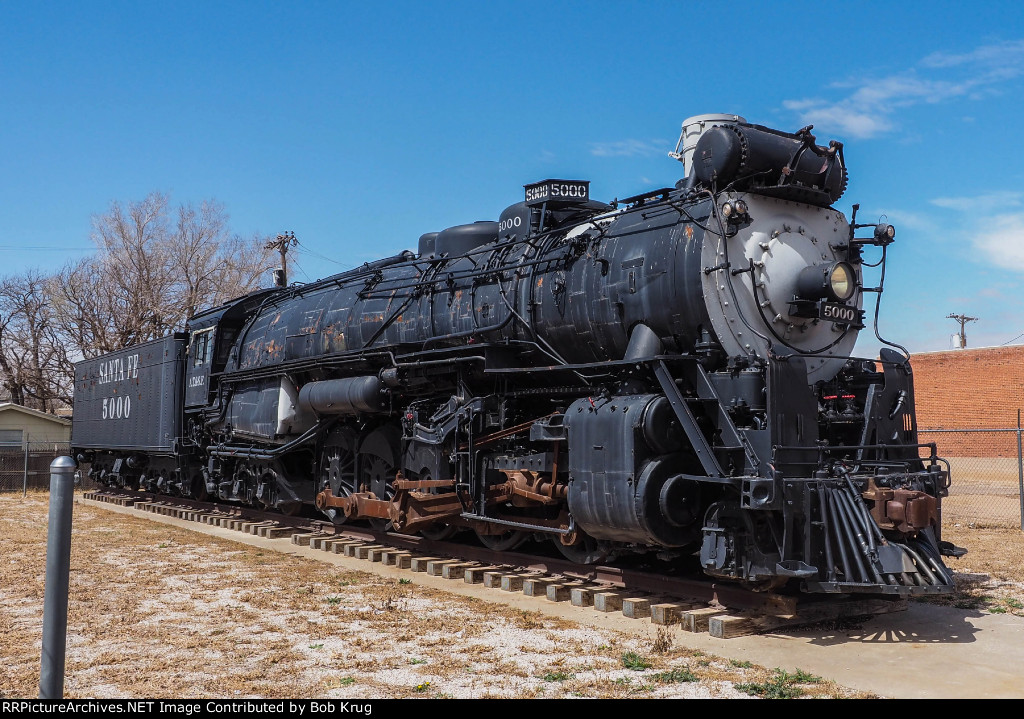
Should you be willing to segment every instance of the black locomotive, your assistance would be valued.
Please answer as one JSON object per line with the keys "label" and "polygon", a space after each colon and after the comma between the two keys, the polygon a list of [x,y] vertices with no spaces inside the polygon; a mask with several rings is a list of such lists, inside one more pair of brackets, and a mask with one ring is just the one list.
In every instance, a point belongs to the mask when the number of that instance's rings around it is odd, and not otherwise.
{"label": "black locomotive", "polygon": [[77,366],[72,445],[92,477],[106,484],[297,511],[312,504],[336,523],[364,519],[382,528],[440,538],[468,528],[491,548],[510,550],[530,538],[547,538],[574,561],[593,564],[640,552],[698,562],[705,573],[762,589],[787,585],[809,592],[909,595],[953,591],[952,575],[941,559],[964,551],[940,540],[941,499],[949,492],[948,466],[917,439],[911,369],[906,354],[885,348],[876,360],[849,358],[864,321],[863,296],[882,289],[862,286],[863,252],[883,253],[895,234],[891,225],[860,225],[832,208],[848,184],[841,143],[818,146],[810,129],[785,134],[726,114],[688,119],[675,154],[689,172],[676,186],[609,203],[592,200],[587,181],[549,180],[534,184],[494,222],[476,222],[421,236],[417,253],[408,251],[311,284],[261,290],[192,317],[185,332],[84,362]]}

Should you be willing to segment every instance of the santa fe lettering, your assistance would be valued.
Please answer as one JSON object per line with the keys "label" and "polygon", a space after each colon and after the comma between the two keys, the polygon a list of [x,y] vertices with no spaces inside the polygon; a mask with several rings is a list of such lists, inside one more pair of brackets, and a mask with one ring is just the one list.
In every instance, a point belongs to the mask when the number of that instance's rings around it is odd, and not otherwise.
{"label": "santa fe lettering", "polygon": [[138,379],[139,357],[138,353],[130,356],[113,358],[102,362],[99,367],[99,377],[98,384],[108,384],[115,381],[122,381],[126,379]]}

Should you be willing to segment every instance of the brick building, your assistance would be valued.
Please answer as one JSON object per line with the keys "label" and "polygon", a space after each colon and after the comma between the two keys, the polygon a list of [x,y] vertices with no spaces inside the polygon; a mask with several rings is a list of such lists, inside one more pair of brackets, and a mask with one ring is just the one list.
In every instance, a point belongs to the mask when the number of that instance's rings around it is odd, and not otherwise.
{"label": "brick building", "polygon": [[[1017,427],[1017,409],[1024,410],[1024,345],[1007,346],[922,353],[912,355],[918,427],[924,429],[1000,429]],[[922,435],[922,441],[939,441],[941,452],[964,456],[1016,457],[1016,434],[973,434],[957,433],[950,435]]]}

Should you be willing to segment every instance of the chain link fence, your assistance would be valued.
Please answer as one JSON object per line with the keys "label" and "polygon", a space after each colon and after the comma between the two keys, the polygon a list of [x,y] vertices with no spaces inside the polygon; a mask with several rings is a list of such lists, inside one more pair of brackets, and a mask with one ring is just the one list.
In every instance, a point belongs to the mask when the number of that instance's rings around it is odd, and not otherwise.
{"label": "chain link fence", "polygon": [[952,482],[948,496],[942,503],[942,521],[982,527],[995,526],[1024,528],[1024,501],[1021,496],[1024,483],[1024,456],[1022,452],[1022,430],[1018,427],[1001,429],[932,429],[918,430],[919,442],[936,442],[938,454],[949,462]]}
{"label": "chain link fence", "polygon": [[[1018,428],[999,429],[919,429],[919,442],[936,442],[939,456],[949,461],[952,479],[949,495],[943,502],[943,523],[952,522],[973,526],[1003,526],[1024,529],[1024,500],[1021,495],[1024,484],[1024,453],[1022,449],[1022,430]],[[56,457],[70,455],[69,443],[29,442],[12,444],[0,444],[0,493],[49,489],[50,465]],[[83,477],[79,486],[83,489],[95,489],[95,483]]]}
{"label": "chain link fence", "polygon": [[26,492],[30,490],[48,490],[50,486],[50,465],[56,457],[70,455],[70,447],[69,443],[51,442],[0,443],[0,492]]}

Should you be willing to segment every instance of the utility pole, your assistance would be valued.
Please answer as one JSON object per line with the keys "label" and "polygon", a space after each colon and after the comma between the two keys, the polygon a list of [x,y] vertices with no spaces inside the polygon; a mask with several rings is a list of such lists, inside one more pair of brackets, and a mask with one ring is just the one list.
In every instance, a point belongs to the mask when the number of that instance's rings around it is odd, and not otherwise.
{"label": "utility pole", "polygon": [[960,325],[960,330],[959,334],[960,342],[960,348],[966,348],[967,345],[966,340],[965,326],[967,322],[977,321],[980,318],[971,317],[961,314],[949,314],[947,318],[956,320]]}
{"label": "utility pole", "polygon": [[275,271],[275,284],[279,286],[286,287],[288,284],[287,263],[286,254],[289,247],[297,245],[298,243],[293,232],[288,231],[284,233],[277,235],[276,239],[267,243],[264,249],[274,249],[278,250],[281,256],[281,263],[280,276]]}

